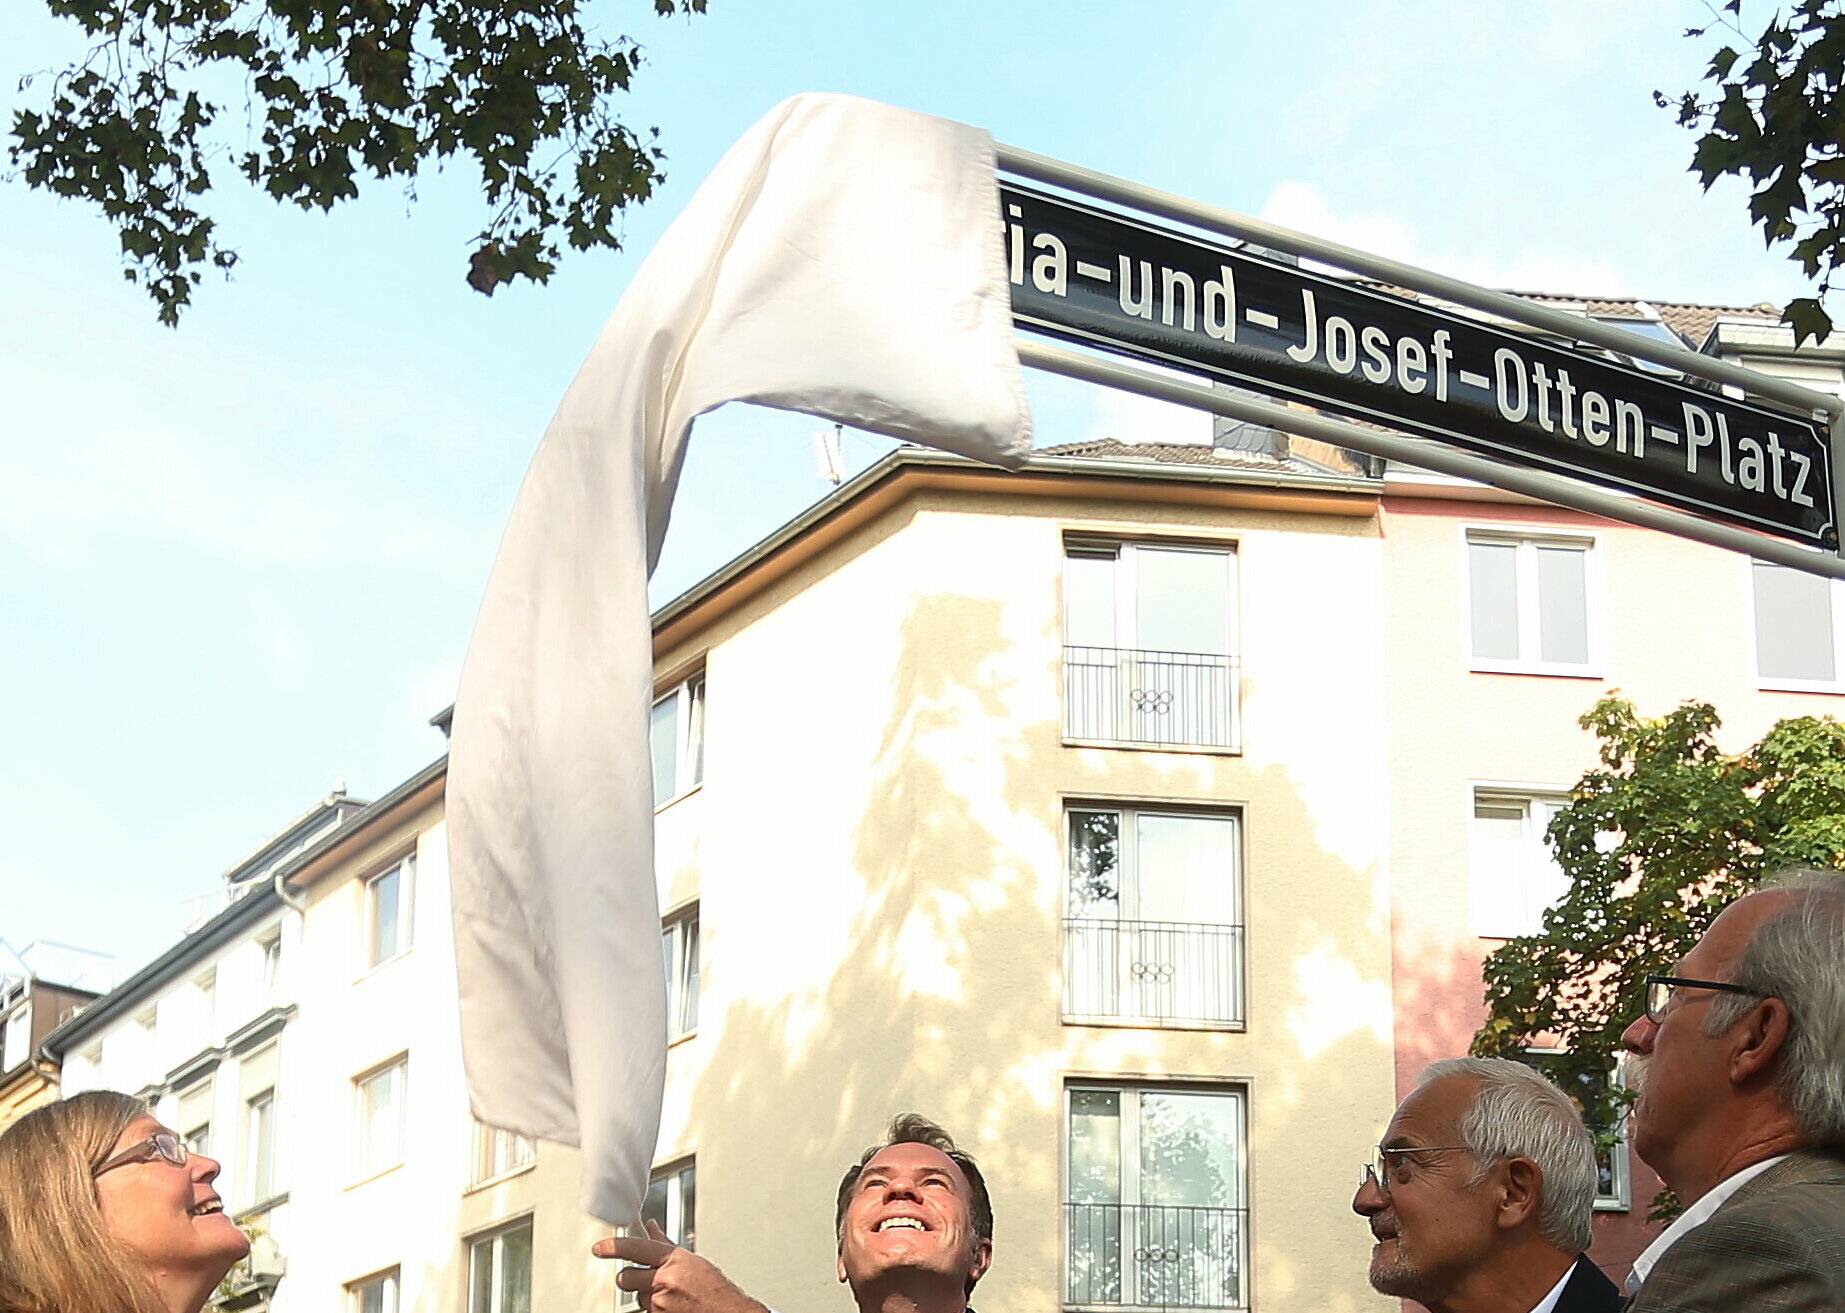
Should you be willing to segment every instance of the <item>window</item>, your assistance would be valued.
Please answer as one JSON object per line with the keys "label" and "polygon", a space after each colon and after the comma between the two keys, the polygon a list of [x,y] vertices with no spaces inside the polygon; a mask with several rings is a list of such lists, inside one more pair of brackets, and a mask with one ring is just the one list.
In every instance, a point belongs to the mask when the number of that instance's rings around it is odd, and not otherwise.
{"label": "window", "polygon": [[278,926],[273,933],[267,937],[258,941],[262,956],[262,983],[265,996],[270,997],[274,995],[280,979],[281,961],[281,938],[280,929]]}
{"label": "window", "polygon": [[1067,811],[1068,863],[1063,1009],[1066,1020],[1233,1026],[1243,1020],[1242,920],[1239,821],[1235,814],[1073,806]]}
{"label": "window", "polygon": [[1066,544],[1065,593],[1065,735],[1074,740],[1167,746],[1237,748],[1234,553],[1227,548],[1072,541]]}
{"label": "window", "polygon": [[1542,915],[1568,892],[1568,881],[1545,838],[1550,821],[1569,801],[1563,793],[1527,794],[1482,789],[1475,792],[1469,848],[1473,932],[1482,937],[1507,938],[1542,933]]}
{"label": "window", "polygon": [[699,921],[696,907],[668,921],[661,932],[667,977],[668,1033],[674,1039],[691,1034],[697,1028],[699,984]]}
{"label": "window", "polygon": [[1834,688],[1840,684],[1837,656],[1841,649],[1840,627],[1845,618],[1845,607],[1838,606],[1837,587],[1831,579],[1798,570],[1754,560],[1752,574],[1757,667],[1759,679],[1769,686]]}
{"label": "window", "polygon": [[275,1095],[273,1089],[262,1091],[245,1102],[246,1143],[246,1174],[248,1179],[247,1200],[253,1204],[272,1198],[276,1193],[274,1181]]}
{"label": "window", "polygon": [[399,1301],[399,1273],[394,1269],[352,1284],[347,1288],[350,1296],[349,1305],[353,1313],[398,1313]]}
{"label": "window", "polygon": [[514,1132],[476,1122],[473,1183],[477,1184],[508,1174],[535,1162],[535,1146],[533,1140]]}
{"label": "window", "polygon": [[[655,1171],[651,1177],[641,1210],[643,1221],[652,1221],[684,1248],[696,1251],[696,1175],[694,1163],[689,1159]],[[617,1309],[636,1309],[638,1305],[635,1294],[617,1288]]]}
{"label": "window", "polygon": [[532,1313],[532,1219],[528,1216],[520,1221],[469,1241],[469,1313]]}
{"label": "window", "polygon": [[414,876],[414,857],[405,857],[401,862],[367,880],[366,891],[368,907],[368,967],[376,966],[408,950],[411,945],[411,901]]}
{"label": "window", "polygon": [[407,1078],[407,1058],[401,1058],[357,1080],[359,1128],[359,1165],[361,1176],[369,1176],[401,1163],[404,1155],[405,1110]]}
{"label": "window", "polygon": [[702,782],[704,759],[704,733],[705,679],[702,671],[668,691],[654,702],[650,722],[650,739],[655,806],[661,805],[691,790]]}
{"label": "window", "polygon": [[689,1250],[696,1250],[696,1175],[694,1162],[686,1161],[657,1171],[652,1175],[642,1206],[642,1219],[654,1222],[680,1245]]}
{"label": "window", "polygon": [[[1616,1116],[1611,1125],[1589,1120],[1588,1109],[1610,1084],[1624,1084],[1622,1067],[1625,1055],[1612,1059],[1599,1069],[1565,1078],[1561,1068],[1564,1054],[1556,1051],[1528,1050],[1524,1056],[1526,1062],[1558,1083],[1583,1114],[1589,1128],[1599,1138],[1596,1152],[1598,1181],[1595,1209],[1603,1211],[1623,1211],[1631,1207],[1625,1117]],[[1604,1148],[1603,1140],[1611,1141]]]}
{"label": "window", "polygon": [[9,1071],[25,1062],[30,1055],[30,1039],[32,1016],[31,1004],[27,1003],[18,1007],[5,1021],[4,1030],[0,1037],[0,1071]]}
{"label": "window", "polygon": [[1243,1105],[1240,1091],[1168,1087],[1101,1086],[1084,1084],[1066,1090],[1065,1307],[1245,1308],[1244,1276],[1246,1269]]}
{"label": "window", "polygon": [[252,1206],[274,1198],[279,1192],[276,1165],[278,1046],[272,1043],[242,1055],[239,1060],[239,1078],[243,1109],[243,1154],[237,1166],[244,1204]]}
{"label": "window", "polygon": [[1590,607],[1590,541],[1582,538],[1521,536],[1470,530],[1466,538],[1469,563],[1471,653],[1475,669],[1548,673],[1587,674],[1593,661]]}
{"label": "window", "polygon": [[190,1152],[210,1155],[212,1143],[212,1126],[213,1082],[206,1080],[179,1094],[175,1119],[177,1132]]}

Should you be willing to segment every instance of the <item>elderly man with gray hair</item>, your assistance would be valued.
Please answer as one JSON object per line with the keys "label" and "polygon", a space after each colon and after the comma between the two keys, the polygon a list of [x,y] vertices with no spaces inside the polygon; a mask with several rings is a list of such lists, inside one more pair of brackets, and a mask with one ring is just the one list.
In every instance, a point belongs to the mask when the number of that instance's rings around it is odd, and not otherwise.
{"label": "elderly man with gray hair", "polygon": [[1632,1115],[1634,1149],[1677,1195],[1685,1210],[1637,1259],[1629,1279],[1633,1313],[1687,1313],[1739,1309],[1800,1313],[1845,1309],[1845,874],[1797,867],[1777,874],[1767,885],[1727,906],[1669,975],[1649,977],[1644,1012],[1622,1034],[1639,1091]]}
{"label": "elderly man with gray hair", "polygon": [[1434,1063],[1395,1112],[1373,1163],[1367,1164],[1352,1207],[1369,1221],[1376,1242],[1368,1276],[1378,1292],[1416,1300],[1434,1313],[1616,1313],[1622,1303],[1614,1285],[1587,1258],[1597,1177],[1592,1140],[1573,1102],[1547,1079],[1527,1066],[1501,1059],[1463,1058]]}

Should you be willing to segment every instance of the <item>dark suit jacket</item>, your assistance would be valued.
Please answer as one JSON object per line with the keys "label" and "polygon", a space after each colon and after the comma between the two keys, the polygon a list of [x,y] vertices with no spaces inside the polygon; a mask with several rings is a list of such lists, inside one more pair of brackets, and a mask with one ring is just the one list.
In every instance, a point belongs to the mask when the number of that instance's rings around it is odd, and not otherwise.
{"label": "dark suit jacket", "polygon": [[1617,1313],[1624,1302],[1618,1288],[1586,1255],[1579,1255],[1554,1308],[1554,1313]]}
{"label": "dark suit jacket", "polygon": [[1802,1149],[1748,1182],[1702,1224],[1678,1240],[1659,1260],[1629,1307],[1632,1313],[1832,1313],[1845,1308],[1845,1154]]}

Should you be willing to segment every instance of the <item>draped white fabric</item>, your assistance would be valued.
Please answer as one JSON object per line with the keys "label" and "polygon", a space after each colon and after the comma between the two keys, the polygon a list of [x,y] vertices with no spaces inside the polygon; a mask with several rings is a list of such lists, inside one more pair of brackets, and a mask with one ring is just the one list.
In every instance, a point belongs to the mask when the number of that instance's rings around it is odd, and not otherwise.
{"label": "draped white fabric", "polygon": [[1029,448],[1029,416],[1012,336],[991,138],[977,129],[842,96],[797,96],[777,107],[729,151],[644,262],[560,404],[518,491],[465,658],[453,720],[447,802],[464,1057],[475,1114],[488,1124],[583,1147],[583,1206],[610,1224],[636,1221],[657,1135],[665,1060],[665,1024],[646,721],[653,681],[645,585],[662,543],[687,437],[695,417],[732,400],[796,410],[1010,466]]}

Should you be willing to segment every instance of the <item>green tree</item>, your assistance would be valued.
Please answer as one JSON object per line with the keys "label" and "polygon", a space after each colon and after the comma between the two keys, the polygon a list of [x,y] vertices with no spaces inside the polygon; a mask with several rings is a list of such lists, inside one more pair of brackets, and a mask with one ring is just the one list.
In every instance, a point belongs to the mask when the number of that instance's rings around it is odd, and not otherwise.
{"label": "green tree", "polygon": [[[225,162],[274,199],[325,210],[357,195],[359,177],[402,178],[408,194],[421,167],[461,155],[477,169],[489,215],[468,258],[467,281],[483,294],[516,277],[547,281],[564,240],[573,248],[619,247],[616,218],[625,205],[646,199],[662,179],[657,128],[638,135],[613,116],[614,94],[627,90],[641,60],[640,48],[627,36],[599,39],[584,24],[579,0],[46,0],[53,14],[79,24],[91,44],[80,62],[46,74],[43,107],[16,112],[8,146],[14,174],[33,187],[95,205],[119,232],[125,277],[145,287],[165,324],[175,324],[205,269],[231,271],[238,258],[203,208]],[[657,15],[703,13],[707,0],[650,0]]]}
{"label": "green tree", "polygon": [[[1822,304],[1845,253],[1845,28],[1845,4],[1838,0],[1801,0],[1776,13],[1758,37],[1750,38],[1741,26],[1741,0],[1726,0],[1708,25],[1686,30],[1696,40],[1718,28],[1730,38],[1711,55],[1702,88],[1682,93],[1675,102],[1679,123],[1699,133],[1691,166],[1707,190],[1720,176],[1747,176],[1753,188],[1749,213],[1770,247],[1791,243],[1789,255],[1817,285],[1817,296],[1791,300],[1782,317],[1795,329],[1796,345],[1831,332],[1832,321]],[[1662,108],[1675,103],[1656,90],[1655,99]]]}
{"label": "green tree", "polygon": [[1488,1018],[1473,1040],[1475,1054],[1516,1057],[1540,1038],[1568,1051],[1546,1069],[1569,1090],[1597,1090],[1584,1113],[1606,1142],[1613,1138],[1628,1096],[1604,1079],[1623,1029],[1641,1010],[1645,975],[1668,972],[1727,903],[1758,886],[1765,873],[1789,863],[1845,867],[1845,725],[1828,717],[1784,719],[1744,753],[1726,754],[1714,742],[1720,719],[1710,705],[1689,701],[1661,718],[1640,717],[1630,702],[1613,695],[1598,701],[1580,720],[1598,739],[1598,765],[1583,775],[1547,829],[1547,839],[1569,881],[1568,893],[1544,916],[1542,934],[1507,941],[1484,962]]}

